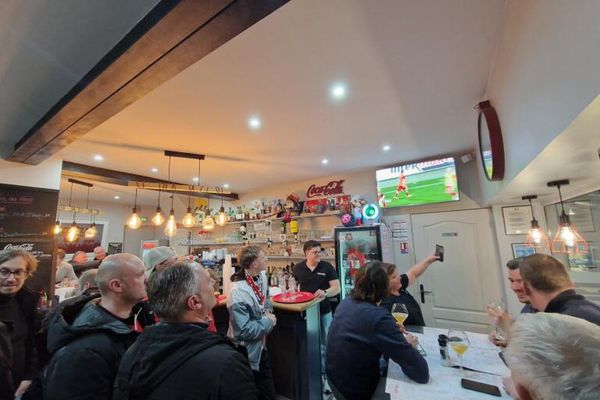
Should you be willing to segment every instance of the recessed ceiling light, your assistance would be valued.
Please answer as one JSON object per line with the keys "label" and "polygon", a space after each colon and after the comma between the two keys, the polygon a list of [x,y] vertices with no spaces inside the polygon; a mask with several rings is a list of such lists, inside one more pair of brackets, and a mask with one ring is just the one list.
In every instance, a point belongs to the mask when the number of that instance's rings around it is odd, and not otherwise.
{"label": "recessed ceiling light", "polygon": [[116,195],[114,197],[115,200],[119,200],[120,198],[120,196]]}
{"label": "recessed ceiling light", "polygon": [[249,117],[248,123],[249,127],[254,130],[256,130],[260,128],[261,126],[261,119],[255,116],[250,118]]}
{"label": "recessed ceiling light", "polygon": [[192,178],[193,182],[199,182],[199,178],[198,177],[194,177]]}
{"label": "recessed ceiling light", "polygon": [[323,158],[321,162],[323,165],[327,165],[329,161],[327,161],[329,160],[325,158],[324,159]]}
{"label": "recessed ceiling light", "polygon": [[382,147],[383,151],[389,151],[391,147],[389,145],[385,145]]}
{"label": "recessed ceiling light", "polygon": [[347,93],[346,85],[342,83],[336,83],[331,86],[330,91],[330,95],[332,99],[337,100],[341,100],[345,98]]}
{"label": "recessed ceiling light", "polygon": [[151,172],[156,173],[158,172],[158,168],[154,167],[152,169],[151,167]]}
{"label": "recessed ceiling light", "polygon": [[94,160],[97,161],[103,161],[104,159],[105,158],[101,155],[98,154],[94,155]]}
{"label": "recessed ceiling light", "polygon": [[223,187],[227,189],[228,188],[231,186],[227,183],[225,183],[224,182]]}

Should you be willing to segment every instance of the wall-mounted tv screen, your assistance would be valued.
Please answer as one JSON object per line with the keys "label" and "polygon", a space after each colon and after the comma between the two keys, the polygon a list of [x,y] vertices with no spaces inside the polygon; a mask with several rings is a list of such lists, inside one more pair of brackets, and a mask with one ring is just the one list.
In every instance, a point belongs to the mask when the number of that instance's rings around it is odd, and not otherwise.
{"label": "wall-mounted tv screen", "polygon": [[403,164],[383,169],[377,170],[376,175],[379,207],[388,208],[403,206],[412,206],[455,201],[459,200],[459,192],[454,157],[439,159],[408,164]]}

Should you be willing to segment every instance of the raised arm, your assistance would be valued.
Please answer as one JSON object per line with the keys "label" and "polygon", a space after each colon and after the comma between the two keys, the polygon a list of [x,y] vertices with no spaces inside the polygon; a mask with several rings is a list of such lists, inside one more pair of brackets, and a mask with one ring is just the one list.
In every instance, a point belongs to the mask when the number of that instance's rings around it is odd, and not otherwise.
{"label": "raised arm", "polygon": [[409,280],[408,285],[409,286],[420,276],[424,273],[431,264],[439,259],[439,257],[433,254],[427,257],[413,266],[408,270],[406,274]]}

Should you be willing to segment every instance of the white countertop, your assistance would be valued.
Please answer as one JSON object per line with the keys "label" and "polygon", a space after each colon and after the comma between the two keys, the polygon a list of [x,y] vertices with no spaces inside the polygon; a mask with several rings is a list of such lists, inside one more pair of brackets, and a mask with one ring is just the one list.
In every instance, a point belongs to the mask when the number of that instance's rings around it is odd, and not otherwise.
{"label": "white countertop", "polygon": [[[437,338],[439,334],[448,334],[448,329],[431,328],[425,327],[424,334],[415,334],[419,339],[420,343],[427,353],[425,357],[429,365],[430,379],[428,384],[419,384],[412,381],[404,375],[398,364],[390,359],[385,391],[390,394],[391,400],[413,400],[419,398],[446,400],[490,400],[498,397],[461,388],[461,377],[498,386],[502,394],[503,400],[512,398],[503,390],[502,377],[511,374],[498,355],[500,350],[489,341],[487,335],[477,333],[467,332],[471,345],[463,357],[463,366],[492,373],[496,375],[456,369],[442,366],[440,353]],[[449,348],[453,365],[460,365],[457,355]]]}

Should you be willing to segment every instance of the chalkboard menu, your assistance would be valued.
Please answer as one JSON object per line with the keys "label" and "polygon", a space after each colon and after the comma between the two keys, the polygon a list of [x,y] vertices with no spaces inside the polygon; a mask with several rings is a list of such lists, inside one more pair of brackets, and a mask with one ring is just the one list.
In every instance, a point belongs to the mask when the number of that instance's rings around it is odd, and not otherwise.
{"label": "chalkboard menu", "polygon": [[52,230],[55,222],[58,198],[58,192],[59,191],[10,185],[0,185],[0,238],[52,238]]}
{"label": "chalkboard menu", "polygon": [[56,213],[58,201],[58,191],[56,190],[0,184],[0,250],[8,250],[21,249],[32,253],[38,260],[38,268],[34,275],[27,279],[26,286],[32,290],[39,292],[43,290],[51,296],[53,292],[53,270],[54,250],[55,246],[52,231],[56,218]]}

